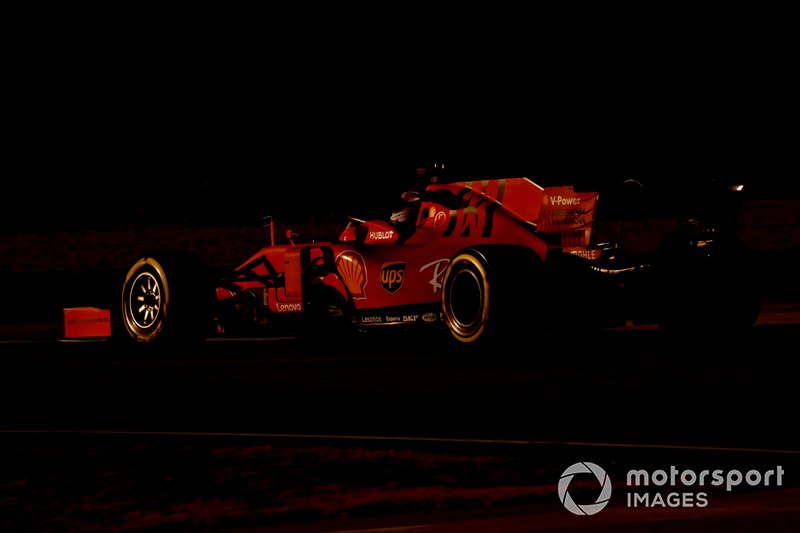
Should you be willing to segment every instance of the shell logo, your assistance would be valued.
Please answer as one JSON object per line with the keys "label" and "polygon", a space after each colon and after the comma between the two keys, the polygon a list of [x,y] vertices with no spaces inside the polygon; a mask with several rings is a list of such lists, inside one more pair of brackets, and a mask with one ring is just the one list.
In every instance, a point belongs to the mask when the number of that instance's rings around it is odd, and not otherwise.
{"label": "shell logo", "polygon": [[544,194],[543,197],[543,205],[545,206],[549,205],[549,200],[547,194]]}
{"label": "shell logo", "polygon": [[336,259],[336,263],[337,269],[349,291],[354,299],[366,299],[365,288],[368,281],[365,261],[361,255],[353,251],[345,251],[338,255]]}

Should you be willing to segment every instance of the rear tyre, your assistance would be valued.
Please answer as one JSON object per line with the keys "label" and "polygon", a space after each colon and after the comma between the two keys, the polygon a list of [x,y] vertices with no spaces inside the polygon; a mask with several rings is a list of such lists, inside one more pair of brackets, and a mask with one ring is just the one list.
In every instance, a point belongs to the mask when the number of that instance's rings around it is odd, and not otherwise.
{"label": "rear tyre", "polygon": [[505,348],[515,345],[524,332],[530,332],[532,327],[538,327],[531,280],[536,277],[538,259],[527,249],[512,247],[486,247],[466,250],[456,255],[449,263],[442,286],[442,304],[445,321],[453,347],[462,350],[483,350],[490,345]]}
{"label": "rear tyre", "polygon": [[479,341],[484,336],[488,336],[490,332],[490,327],[493,323],[490,319],[490,307],[492,292],[490,288],[487,270],[488,266],[484,258],[479,254],[472,252],[466,252],[455,257],[451,262],[443,283],[443,307],[447,326],[456,341],[467,344]]}
{"label": "rear tyre", "polygon": [[200,341],[210,333],[213,292],[207,267],[201,259],[189,254],[167,252],[141,258],[127,272],[123,285],[121,304],[122,327],[128,339],[137,345],[159,345],[167,343],[187,343]]}

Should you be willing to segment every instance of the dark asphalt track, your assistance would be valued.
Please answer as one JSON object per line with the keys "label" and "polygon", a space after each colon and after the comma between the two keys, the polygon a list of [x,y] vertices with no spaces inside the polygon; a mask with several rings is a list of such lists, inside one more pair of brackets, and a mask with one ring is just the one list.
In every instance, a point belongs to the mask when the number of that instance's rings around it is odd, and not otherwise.
{"label": "dark asphalt track", "polygon": [[[776,308],[745,340],[713,345],[670,342],[656,329],[639,328],[535,338],[528,345],[467,356],[449,352],[438,339],[386,334],[338,342],[302,343],[294,339],[209,341],[191,351],[142,352],[114,341],[70,342],[52,340],[0,342],[0,433],[4,474],[0,479],[0,510],[12,513],[5,524],[27,524],[21,531],[36,531],[37,521],[31,518],[46,509],[47,525],[81,524],[78,517],[94,526],[125,523],[146,529],[166,524],[190,530],[248,530],[266,524],[291,525],[291,531],[339,531],[391,527],[430,531],[525,531],[585,528],[559,505],[554,487],[564,466],[591,459],[607,467],[616,484],[614,505],[596,517],[583,517],[600,530],[635,531],[643,524],[658,524],[662,531],[713,530],[739,531],[769,523],[769,530],[789,531],[800,515],[797,500],[800,441],[796,438],[797,362],[791,347],[800,332],[793,308]],[[787,471],[785,491],[714,495],[715,509],[626,509],[619,483],[626,467],[664,468],[671,464],[705,468],[772,468],[781,463]],[[218,464],[220,450],[240,449],[251,455],[268,448],[271,460],[288,449],[292,474],[257,472],[276,499],[305,488],[311,503],[335,486],[350,498],[332,522],[321,514],[288,514],[250,519],[230,510],[224,483],[206,486],[211,475],[237,480],[239,463]],[[46,495],[64,503],[112,477],[118,486],[131,485],[146,503],[154,514],[115,516],[111,506],[104,513],[86,503],[62,509]],[[348,462],[322,474],[294,458],[298,451],[338,449],[424,458],[402,468],[382,460],[373,464],[371,477]],[[200,477],[157,505],[158,487],[186,475],[186,469]],[[475,462],[432,476],[429,462],[476,455]],[[262,510],[270,506],[240,487],[236,502]],[[472,479],[495,461],[507,461],[490,481]],[[387,498],[379,505],[356,505],[366,482],[373,498]],[[413,477],[414,498],[404,491],[405,474]],[[201,528],[196,521],[204,512],[209,517]],[[132,480],[119,473],[140,471]],[[462,496],[472,489],[483,496]]]}
{"label": "dark asphalt track", "polygon": [[733,344],[714,346],[669,343],[658,331],[649,329],[608,331],[595,334],[532,338],[528,346],[465,357],[445,351],[439,340],[384,335],[311,346],[291,340],[209,342],[189,353],[170,351],[144,353],[114,342],[0,343],[0,401],[3,429],[53,429],[280,433],[589,441],[800,449],[800,443],[789,429],[796,417],[798,364],[792,348],[800,331],[797,324],[765,324],[757,327],[750,338]]}

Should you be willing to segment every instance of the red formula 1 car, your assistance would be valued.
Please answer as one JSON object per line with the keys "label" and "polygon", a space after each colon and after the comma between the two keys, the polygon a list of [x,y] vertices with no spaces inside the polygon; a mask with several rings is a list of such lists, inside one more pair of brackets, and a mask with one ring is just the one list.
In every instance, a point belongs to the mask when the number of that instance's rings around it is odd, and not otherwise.
{"label": "red formula 1 car", "polygon": [[[740,242],[717,226],[692,217],[645,220],[633,224],[597,218],[601,203],[598,192],[575,191],[572,186],[542,187],[524,177],[470,181],[451,181],[434,178],[424,191],[403,193],[404,207],[384,220],[351,219],[336,242],[269,244],[220,279],[210,279],[199,260],[179,253],[142,257],[127,273],[122,293],[122,322],[129,337],[138,343],[249,333],[284,328],[317,332],[331,327],[364,330],[396,326],[446,331],[456,346],[480,346],[488,340],[541,329],[620,325],[628,321],[656,323],[675,332],[713,326],[739,328],[752,325],[758,313],[757,295],[742,275],[745,255]],[[635,195],[620,203],[629,206],[644,201]]]}

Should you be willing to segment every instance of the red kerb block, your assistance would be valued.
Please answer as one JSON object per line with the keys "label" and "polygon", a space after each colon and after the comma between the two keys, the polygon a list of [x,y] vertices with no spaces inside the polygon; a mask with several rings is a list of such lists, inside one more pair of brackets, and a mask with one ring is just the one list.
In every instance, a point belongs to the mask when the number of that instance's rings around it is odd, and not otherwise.
{"label": "red kerb block", "polygon": [[80,307],[76,308],[64,308],[64,338],[73,338],[111,337],[110,311],[107,309],[103,309],[92,307]]}

